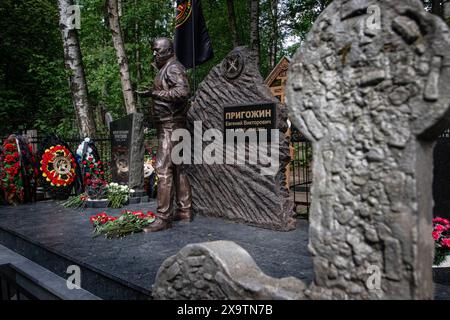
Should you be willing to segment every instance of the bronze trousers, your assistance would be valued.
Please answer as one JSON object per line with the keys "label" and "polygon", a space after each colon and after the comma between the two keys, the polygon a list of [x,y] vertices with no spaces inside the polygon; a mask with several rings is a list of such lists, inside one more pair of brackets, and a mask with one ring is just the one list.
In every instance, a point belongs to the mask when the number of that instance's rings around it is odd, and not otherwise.
{"label": "bronze trousers", "polygon": [[156,157],[156,165],[155,169],[158,177],[157,204],[157,216],[166,221],[172,221],[173,217],[173,205],[175,200],[177,206],[177,210],[181,213],[191,214],[192,201],[191,188],[186,174],[184,165],[175,165],[172,161],[171,155],[173,147],[178,143],[171,141],[172,132],[177,129],[185,128],[185,122],[164,122],[159,124],[157,129],[158,139],[158,149]]}

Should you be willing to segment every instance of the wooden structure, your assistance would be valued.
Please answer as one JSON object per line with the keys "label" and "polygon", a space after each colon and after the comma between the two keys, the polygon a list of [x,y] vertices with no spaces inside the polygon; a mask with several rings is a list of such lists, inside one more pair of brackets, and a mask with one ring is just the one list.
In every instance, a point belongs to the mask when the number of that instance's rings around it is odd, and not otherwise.
{"label": "wooden structure", "polygon": [[291,60],[285,56],[280,61],[265,80],[265,82],[270,88],[273,95],[274,96],[279,99],[282,104],[286,103],[285,102],[285,86],[287,78],[287,71]]}
{"label": "wooden structure", "polygon": [[[285,106],[285,87],[287,79],[287,72],[291,59],[285,56],[284,56],[275,67],[268,76],[265,80],[265,84],[269,86],[272,94],[275,97]],[[286,187],[290,190],[291,165],[289,164],[286,169]],[[294,156],[294,149],[291,143],[290,150],[291,160]],[[286,133],[286,136],[291,137],[291,130],[290,127]]]}

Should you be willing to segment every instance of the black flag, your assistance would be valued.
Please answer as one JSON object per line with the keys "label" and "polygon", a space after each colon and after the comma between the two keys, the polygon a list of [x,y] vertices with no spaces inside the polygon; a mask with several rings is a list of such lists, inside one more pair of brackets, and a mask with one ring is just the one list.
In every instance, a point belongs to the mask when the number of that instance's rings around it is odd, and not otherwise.
{"label": "black flag", "polygon": [[178,59],[186,68],[194,68],[194,52],[195,54],[195,66],[199,65],[207,61],[213,57],[213,52],[211,43],[202,11],[200,0],[177,0],[177,7],[176,26],[174,46],[175,46],[175,52]]}

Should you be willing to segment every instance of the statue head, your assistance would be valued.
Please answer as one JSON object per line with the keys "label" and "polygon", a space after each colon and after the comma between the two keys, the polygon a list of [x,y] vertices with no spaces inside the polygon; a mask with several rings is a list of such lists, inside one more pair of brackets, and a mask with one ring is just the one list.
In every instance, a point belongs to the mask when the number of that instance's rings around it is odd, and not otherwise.
{"label": "statue head", "polygon": [[173,43],[170,39],[166,38],[159,38],[154,41],[152,49],[153,49],[154,55],[154,61],[157,67],[161,68],[166,64],[168,60],[174,56],[174,48]]}

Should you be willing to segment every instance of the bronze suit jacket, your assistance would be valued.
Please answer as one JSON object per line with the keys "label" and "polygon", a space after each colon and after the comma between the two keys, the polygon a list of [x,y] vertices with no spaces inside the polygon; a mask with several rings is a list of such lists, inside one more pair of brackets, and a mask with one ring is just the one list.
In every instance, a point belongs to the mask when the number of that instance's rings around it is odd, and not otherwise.
{"label": "bronze suit jacket", "polygon": [[190,93],[189,84],[184,66],[173,56],[159,71],[156,76],[154,82],[152,96],[153,94],[153,117],[156,122],[161,122],[184,121],[186,117],[187,107],[187,103]]}

